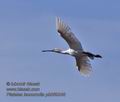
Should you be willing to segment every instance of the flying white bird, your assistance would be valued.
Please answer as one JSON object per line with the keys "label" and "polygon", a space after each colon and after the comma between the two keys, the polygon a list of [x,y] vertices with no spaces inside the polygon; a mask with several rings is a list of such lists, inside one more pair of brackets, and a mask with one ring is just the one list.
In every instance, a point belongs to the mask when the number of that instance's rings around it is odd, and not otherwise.
{"label": "flying white bird", "polygon": [[91,64],[90,63],[89,58],[92,59],[96,58],[94,57],[98,58],[102,58],[102,56],[97,54],[95,54],[88,52],[84,51],[80,42],[75,36],[73,32],[72,32],[70,27],[63,22],[58,16],[56,19],[56,28],[58,32],[61,36],[68,44],[70,48],[67,50],[62,50],[57,48],[50,50],[44,50],[41,52],[54,52],[62,54],[70,55],[74,57],[75,57],[76,61],[76,65],[78,70],[79,70],[81,74],[85,76],[89,76],[92,70]]}

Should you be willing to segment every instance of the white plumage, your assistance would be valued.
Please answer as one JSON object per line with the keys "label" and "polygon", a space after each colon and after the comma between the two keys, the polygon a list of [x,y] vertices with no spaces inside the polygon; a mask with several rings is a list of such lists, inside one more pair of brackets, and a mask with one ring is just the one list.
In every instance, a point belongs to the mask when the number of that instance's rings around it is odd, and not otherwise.
{"label": "white plumage", "polygon": [[92,71],[92,68],[90,63],[89,58],[92,59],[94,59],[94,57],[101,58],[103,58],[99,55],[96,55],[89,52],[86,52],[84,51],[80,42],[75,36],[73,32],[72,32],[70,27],[66,24],[58,17],[56,17],[56,28],[61,37],[67,42],[70,48],[67,50],[62,50],[57,48],[50,50],[43,50],[43,52],[54,52],[64,54],[70,55],[74,57],[75,57],[76,61],[76,65],[78,70],[80,71],[81,75],[88,76],[89,76]]}

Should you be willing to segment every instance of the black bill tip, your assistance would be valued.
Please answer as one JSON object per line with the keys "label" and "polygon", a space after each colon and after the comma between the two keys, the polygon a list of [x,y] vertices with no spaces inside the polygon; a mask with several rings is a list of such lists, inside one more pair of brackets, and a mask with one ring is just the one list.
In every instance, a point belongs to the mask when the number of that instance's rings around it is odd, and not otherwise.
{"label": "black bill tip", "polygon": [[40,52],[52,52],[54,50],[43,50]]}

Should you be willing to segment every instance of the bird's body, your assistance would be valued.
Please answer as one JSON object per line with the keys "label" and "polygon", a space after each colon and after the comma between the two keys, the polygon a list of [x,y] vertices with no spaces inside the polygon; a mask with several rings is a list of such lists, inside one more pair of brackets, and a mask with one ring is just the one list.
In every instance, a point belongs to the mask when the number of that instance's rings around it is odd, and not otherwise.
{"label": "bird's body", "polygon": [[60,18],[56,18],[56,26],[57,30],[62,38],[67,42],[70,48],[67,50],[62,50],[57,48],[50,50],[44,50],[41,52],[54,52],[62,54],[70,55],[74,57],[75,57],[76,61],[76,65],[81,74],[85,76],[89,76],[89,75],[92,70],[91,64],[90,63],[89,58],[92,59],[96,58],[95,57],[99,58],[103,58],[99,55],[96,55],[89,52],[86,52],[84,51],[80,42],[75,36],[72,32],[70,28],[70,27],[60,20]]}
{"label": "bird's body", "polygon": [[68,50],[62,51],[65,55],[66,54],[73,56],[77,56],[78,55],[77,51],[74,50],[70,48]]}
{"label": "bird's body", "polygon": [[75,50],[70,48],[67,50],[63,50],[56,48],[55,49],[49,50],[44,50],[41,52],[54,52],[62,54],[70,55],[76,57],[80,57],[82,54],[83,53],[79,51],[75,51]]}

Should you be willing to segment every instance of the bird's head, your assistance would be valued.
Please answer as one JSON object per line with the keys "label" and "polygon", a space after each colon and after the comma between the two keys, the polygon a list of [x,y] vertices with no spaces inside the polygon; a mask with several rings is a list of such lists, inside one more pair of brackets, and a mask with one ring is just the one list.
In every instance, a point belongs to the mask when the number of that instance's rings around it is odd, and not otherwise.
{"label": "bird's head", "polygon": [[61,52],[62,50],[63,49],[55,48],[52,50],[56,52]]}
{"label": "bird's head", "polygon": [[42,50],[42,52],[52,52],[61,53],[62,51],[62,49],[56,48],[49,50]]}

